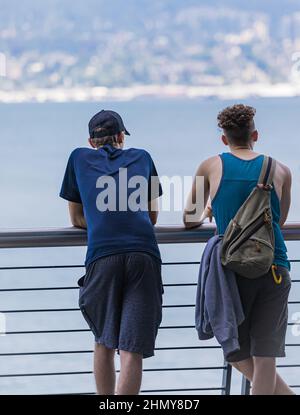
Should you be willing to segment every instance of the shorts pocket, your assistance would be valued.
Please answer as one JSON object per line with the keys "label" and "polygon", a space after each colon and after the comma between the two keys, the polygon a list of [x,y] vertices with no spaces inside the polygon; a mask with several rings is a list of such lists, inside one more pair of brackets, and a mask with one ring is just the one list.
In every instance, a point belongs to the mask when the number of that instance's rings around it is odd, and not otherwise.
{"label": "shorts pocket", "polygon": [[86,274],[84,275],[78,279],[77,283],[79,287],[83,287]]}
{"label": "shorts pocket", "polygon": [[84,305],[80,305],[80,308],[84,318],[95,336],[95,337],[99,337],[98,331],[94,323],[86,309]]}

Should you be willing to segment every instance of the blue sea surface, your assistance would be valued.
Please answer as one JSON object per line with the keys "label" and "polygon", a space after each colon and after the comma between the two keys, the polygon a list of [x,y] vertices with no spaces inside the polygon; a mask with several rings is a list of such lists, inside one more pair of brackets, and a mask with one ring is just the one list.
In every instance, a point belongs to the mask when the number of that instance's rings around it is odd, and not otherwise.
{"label": "blue sea surface", "polygon": [[[160,175],[192,176],[200,162],[210,156],[227,150],[221,142],[216,120],[217,113],[232,101],[207,100],[138,100],[134,102],[0,105],[0,187],[1,193],[0,228],[70,227],[66,202],[58,197],[62,178],[69,154],[75,147],[87,146],[87,123],[92,115],[103,108],[116,110],[122,115],[131,136],[127,138],[127,146],[144,148],[151,153]],[[24,356],[0,356],[0,374],[76,372],[92,370],[92,358],[93,338],[90,332],[60,333],[9,334],[0,337],[0,354],[17,352],[80,351],[85,353]],[[290,167],[293,175],[292,204],[288,221],[300,221],[300,157],[299,132],[300,98],[290,99],[252,99],[246,101],[257,108],[256,122],[260,137],[255,150],[272,156]],[[145,360],[145,368],[191,367],[190,371],[145,372],[142,388],[146,390],[217,387],[221,387],[223,358],[220,349],[159,350],[154,358]],[[53,375],[0,378],[0,394],[94,392],[95,388],[92,375],[88,373],[79,375]],[[84,272],[83,268],[0,270],[0,288],[48,287],[76,287],[77,280]],[[67,248],[6,249],[0,250],[0,267],[47,265],[82,265],[84,261],[85,247]],[[26,309],[77,308],[78,289],[63,290],[0,292],[1,310]],[[6,313],[7,331],[86,329],[86,325],[79,311],[23,313]],[[160,329],[157,344],[159,348],[179,346],[214,346],[216,341],[198,342],[195,329]],[[201,244],[161,246],[163,261],[199,261],[203,248]],[[163,281],[168,284],[197,281],[198,265],[163,265]],[[165,308],[162,326],[186,325],[194,326],[194,311],[193,307]],[[165,288],[164,304],[193,304],[195,297],[195,286]],[[280,359],[279,363],[299,363],[299,348],[292,345],[300,343],[299,336],[293,335],[289,325],[287,340],[287,360]],[[300,384],[300,368],[281,368],[280,371],[290,384]],[[183,215],[179,212],[161,212],[159,224],[179,224]],[[300,259],[298,242],[288,242],[290,259]],[[300,301],[299,283],[295,282],[290,299]],[[298,263],[292,263],[292,278],[300,280],[300,268]],[[241,378],[234,374],[233,393],[239,393]],[[290,322],[294,312],[300,311],[298,303],[290,306]],[[202,366],[214,366],[214,370],[197,370]]]}

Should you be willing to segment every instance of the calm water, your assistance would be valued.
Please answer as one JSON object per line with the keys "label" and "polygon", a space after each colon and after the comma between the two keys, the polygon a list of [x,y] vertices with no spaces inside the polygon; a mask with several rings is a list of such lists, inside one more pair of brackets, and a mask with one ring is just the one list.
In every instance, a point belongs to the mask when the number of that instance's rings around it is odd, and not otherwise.
{"label": "calm water", "polygon": [[[122,114],[127,128],[133,134],[127,140],[128,146],[142,147],[151,152],[160,175],[192,175],[200,161],[209,156],[226,150],[219,139],[220,133],[216,125],[216,113],[230,103],[216,100],[197,101],[138,101],[134,103],[13,105],[0,105],[0,185],[1,193],[0,228],[56,227],[69,225],[66,203],[58,197],[62,177],[68,156],[74,147],[85,146],[87,142],[87,122],[94,113],[103,108],[116,110]],[[300,111],[300,99],[249,100],[257,109],[257,126],[260,132],[260,138],[255,151],[270,154],[290,167],[293,174],[293,202],[288,221],[300,221],[300,153],[298,131]],[[0,337],[0,352],[63,350],[89,350],[93,347],[91,333],[76,334],[10,335]],[[82,375],[75,378],[71,376],[58,376],[0,379],[0,393],[42,393],[87,392],[95,390],[91,375]],[[0,357],[1,373],[47,372],[91,370],[92,365],[91,354],[85,354],[24,357]],[[0,266],[83,264],[85,248],[52,248],[45,249],[1,250],[0,255]],[[0,271],[0,282],[2,287],[29,287],[74,286],[84,271],[80,269]],[[77,307],[77,290],[60,291],[0,293],[1,309]],[[81,315],[73,312],[59,313],[45,313],[7,314],[7,331],[86,328]],[[158,376],[154,373],[146,373],[144,380],[143,389],[190,387],[220,386],[221,373],[217,370],[180,372],[164,372]],[[197,350],[185,352],[158,351],[156,357],[145,362],[145,367],[192,367],[223,364],[220,351]],[[199,345],[195,330],[160,330],[157,347]],[[203,247],[195,244],[187,246],[161,246],[164,261],[194,261],[199,260]],[[195,282],[197,278],[197,266],[164,266],[163,277],[165,282]],[[177,290],[171,287],[165,290],[165,304],[191,304],[194,300],[194,286]],[[163,325],[193,324],[193,309],[165,309]],[[282,369],[282,374],[293,384],[300,384],[300,369]],[[161,213],[159,223],[180,223],[181,212]],[[295,363],[299,354],[297,347],[288,347],[286,363]],[[288,246],[291,258],[299,257],[299,244],[289,242]],[[291,299],[300,299],[300,292],[295,282]],[[293,265],[293,278],[300,278],[299,266]],[[288,332],[288,343],[296,343],[300,340]],[[238,392],[240,377],[234,377],[234,391]],[[291,307],[290,312],[298,311],[296,305]]]}

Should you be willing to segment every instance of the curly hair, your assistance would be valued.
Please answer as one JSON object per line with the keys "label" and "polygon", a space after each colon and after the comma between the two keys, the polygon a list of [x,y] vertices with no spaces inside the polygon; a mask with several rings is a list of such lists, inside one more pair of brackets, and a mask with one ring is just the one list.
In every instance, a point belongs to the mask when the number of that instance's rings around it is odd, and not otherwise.
{"label": "curly hair", "polygon": [[240,145],[245,144],[248,142],[255,127],[254,122],[254,117],[256,112],[255,108],[241,104],[235,104],[237,105],[230,106],[226,108],[218,114],[218,126],[224,130],[225,134],[230,142],[234,144]]}

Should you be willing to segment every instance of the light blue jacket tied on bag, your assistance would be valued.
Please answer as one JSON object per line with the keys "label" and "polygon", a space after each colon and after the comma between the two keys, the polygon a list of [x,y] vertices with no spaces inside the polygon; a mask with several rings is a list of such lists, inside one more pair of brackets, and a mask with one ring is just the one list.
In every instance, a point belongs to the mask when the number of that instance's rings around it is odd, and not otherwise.
{"label": "light blue jacket tied on bag", "polygon": [[244,320],[244,314],[234,272],[222,266],[221,261],[221,249],[222,235],[216,235],[208,241],[203,253],[200,266],[196,299],[195,320],[196,328],[200,340],[206,340],[215,337],[223,350],[225,359],[232,353],[239,351],[240,347],[238,339],[238,327]]}

